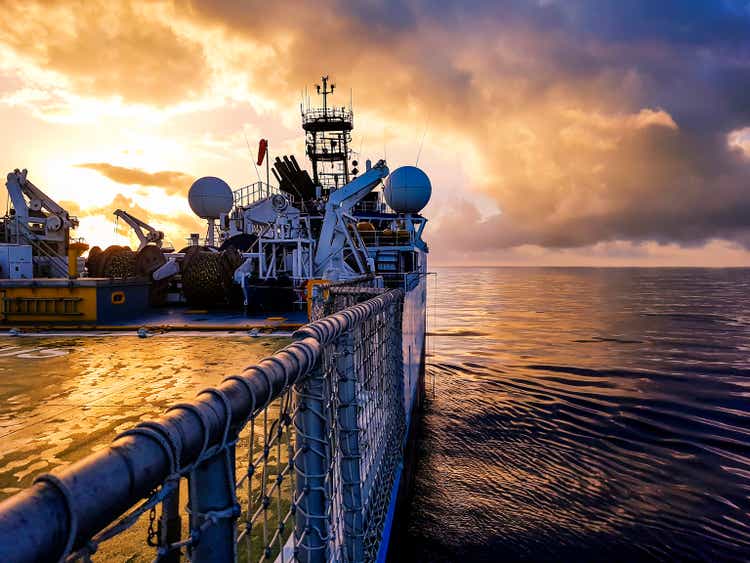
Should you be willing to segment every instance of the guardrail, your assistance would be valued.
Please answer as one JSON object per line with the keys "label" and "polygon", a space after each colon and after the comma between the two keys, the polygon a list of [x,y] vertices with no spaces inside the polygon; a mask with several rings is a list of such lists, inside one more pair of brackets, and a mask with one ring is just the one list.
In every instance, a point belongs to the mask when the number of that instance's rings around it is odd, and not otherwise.
{"label": "guardrail", "polygon": [[303,125],[314,122],[327,120],[332,121],[342,121],[351,123],[353,120],[353,113],[351,110],[344,107],[330,107],[324,108],[309,109],[302,112]]}
{"label": "guardrail", "polygon": [[[281,191],[278,187],[259,181],[233,190],[233,203],[235,207],[247,207],[260,200],[277,194],[281,194]],[[286,194],[289,199],[293,200],[292,195]]]}
{"label": "guardrail", "polygon": [[[131,537],[142,515],[149,514],[146,541],[157,561],[176,562],[184,556],[194,561],[300,561],[306,563],[329,561],[374,561],[377,555],[391,491],[401,458],[405,429],[401,332],[402,291],[396,288],[311,323],[296,332],[293,343],[237,375],[226,377],[218,387],[202,390],[194,400],[174,405],[158,419],[141,423],[117,437],[111,445],[54,474],[41,475],[31,487],[0,503],[0,562],[91,560],[99,552],[106,561],[107,541],[128,531],[129,542],[144,545]],[[180,497],[187,494],[187,507],[180,509]]]}

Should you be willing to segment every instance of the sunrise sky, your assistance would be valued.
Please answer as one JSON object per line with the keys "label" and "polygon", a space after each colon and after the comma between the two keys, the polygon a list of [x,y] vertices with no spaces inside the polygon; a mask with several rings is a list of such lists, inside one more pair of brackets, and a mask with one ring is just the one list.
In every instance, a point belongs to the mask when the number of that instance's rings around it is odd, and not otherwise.
{"label": "sunrise sky", "polygon": [[268,137],[272,154],[304,154],[299,115],[300,92],[329,73],[339,87],[333,103],[347,104],[352,89],[356,123],[353,147],[364,158],[387,158],[390,167],[415,163],[423,135],[420,165],[433,179],[433,198],[425,213],[431,220],[426,236],[432,251],[432,264],[507,265],[750,265],[750,4],[745,0],[555,0],[296,2],[190,0],[126,2],[0,0],[0,169],[29,168],[29,179],[81,217],[79,235],[100,246],[126,240],[114,232],[113,209],[123,207],[165,231],[176,246],[200,227],[184,197],[194,177],[215,174],[235,188],[258,180],[246,143],[255,151],[259,137]]}

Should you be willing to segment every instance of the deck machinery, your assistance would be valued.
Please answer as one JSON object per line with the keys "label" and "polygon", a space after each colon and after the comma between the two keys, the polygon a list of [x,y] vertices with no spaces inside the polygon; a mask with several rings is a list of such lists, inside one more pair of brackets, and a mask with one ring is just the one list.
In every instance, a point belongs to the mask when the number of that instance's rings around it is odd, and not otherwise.
{"label": "deck machinery", "polygon": [[[421,237],[426,221],[419,213],[429,200],[432,188],[426,175],[414,167],[402,167],[390,175],[385,161],[367,162],[361,174],[350,147],[353,124],[353,108],[331,106],[328,101],[336,86],[325,76],[316,88],[322,99],[322,107],[313,107],[308,103],[301,106],[302,125],[306,136],[306,152],[312,167],[312,175],[300,167],[294,156],[276,157],[273,168],[278,188],[259,183],[237,190],[233,210],[221,221],[223,246],[237,243],[237,249],[255,252],[255,266],[245,264],[245,270],[262,279],[288,276],[294,283],[316,278],[339,280],[370,273],[391,275],[416,271],[420,260],[418,255],[428,251]],[[379,190],[384,180],[386,189]]]}
{"label": "deck machinery", "polygon": [[[218,217],[218,225],[209,219],[207,236],[202,241],[196,234],[180,253],[164,254],[164,263],[150,273],[154,281],[161,281],[182,275],[182,293],[192,302],[200,292],[202,305],[241,301],[253,312],[282,311],[305,304],[310,280],[340,281],[371,274],[383,277],[386,282],[402,283],[405,275],[424,272],[427,247],[421,237],[427,220],[418,213],[429,202],[431,183],[421,169],[405,166],[390,173],[385,161],[367,162],[361,172],[350,148],[353,114],[352,108],[331,107],[328,100],[336,87],[324,76],[318,88],[324,107],[301,106],[302,125],[306,135],[306,152],[313,170],[305,171],[293,155],[277,156],[274,161],[272,171],[278,185],[259,182],[232,191],[222,179],[208,176],[194,182],[188,195],[192,207],[200,217]],[[205,291],[195,292],[188,286],[203,282]],[[195,268],[199,263],[202,270],[196,275],[186,276],[185,272]]]}
{"label": "deck machinery", "polygon": [[[27,177],[27,170],[16,169],[7,175],[6,184],[9,206],[8,213],[0,219],[0,244],[28,248],[32,257],[33,277],[66,277],[68,273],[68,254],[71,242],[70,231],[78,226],[78,219],[72,215],[35,185]],[[0,272],[0,277],[12,277],[11,272]]]}
{"label": "deck machinery", "polygon": [[[188,196],[192,210],[209,223],[205,239],[192,234],[187,245],[178,252],[163,246],[163,233],[130,213],[118,209],[114,214],[133,228],[140,242],[137,250],[116,246],[103,250],[95,246],[89,254],[83,276],[106,279],[144,279],[150,286],[150,306],[186,301],[190,306],[246,306],[249,313],[306,310],[311,282],[342,281],[365,275],[379,276],[386,285],[402,285],[425,274],[427,246],[421,238],[427,220],[419,214],[430,198],[431,186],[428,177],[416,167],[406,166],[390,171],[385,161],[366,161],[363,171],[350,148],[353,125],[353,109],[329,105],[335,86],[325,75],[317,89],[322,99],[322,107],[312,107],[308,101],[300,109],[311,173],[304,169],[293,155],[276,157],[271,168],[278,185],[260,182],[232,191],[224,181],[212,176],[200,178],[191,186]],[[25,178],[27,173],[16,171],[8,176],[7,185],[14,211],[3,221],[5,236],[16,228],[18,242],[33,245],[39,266],[34,273],[38,278],[78,276],[63,267],[71,239],[69,232],[78,222]]]}

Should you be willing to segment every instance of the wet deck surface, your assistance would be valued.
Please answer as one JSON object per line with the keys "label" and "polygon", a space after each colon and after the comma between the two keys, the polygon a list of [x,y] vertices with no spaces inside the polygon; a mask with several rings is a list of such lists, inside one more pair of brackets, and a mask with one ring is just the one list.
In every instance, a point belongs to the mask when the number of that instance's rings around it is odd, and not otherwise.
{"label": "wet deck surface", "polygon": [[224,376],[238,372],[287,344],[289,339],[277,337],[252,338],[243,332],[196,335],[189,333],[173,332],[142,339],[134,335],[70,334],[47,336],[0,337],[0,500],[31,484],[36,475],[73,462],[110,443],[116,434],[129,428],[139,421],[159,414],[171,404],[194,396],[199,390],[219,383]]}

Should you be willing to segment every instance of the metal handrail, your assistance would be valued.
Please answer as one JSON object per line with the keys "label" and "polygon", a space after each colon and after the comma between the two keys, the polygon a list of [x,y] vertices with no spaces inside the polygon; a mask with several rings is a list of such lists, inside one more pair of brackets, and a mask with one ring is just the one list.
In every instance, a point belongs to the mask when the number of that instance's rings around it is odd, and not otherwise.
{"label": "metal handrail", "polygon": [[343,107],[340,108],[330,107],[328,108],[319,108],[307,110],[303,112],[303,124],[314,122],[323,119],[332,119],[341,120],[349,122],[353,119],[353,112],[350,110]]}
{"label": "metal handrail", "polygon": [[[235,207],[246,207],[262,199],[281,193],[280,188],[260,181],[233,190],[233,203]],[[292,198],[288,193],[287,197]]]}
{"label": "metal handrail", "polygon": [[[321,360],[322,351],[336,339],[372,317],[401,302],[403,290],[395,289],[305,326],[295,334],[295,342],[237,375],[226,377],[219,386],[201,391],[194,400],[175,405],[158,419],[140,424],[116,438],[111,445],[53,474],[39,476],[33,485],[0,503],[0,561],[56,561],[91,543],[92,538],[141,500],[147,498],[161,486],[163,491],[172,478],[185,476],[213,462],[248,422],[296,383],[302,381]],[[237,506],[228,513],[214,513],[214,519],[236,518]]]}

